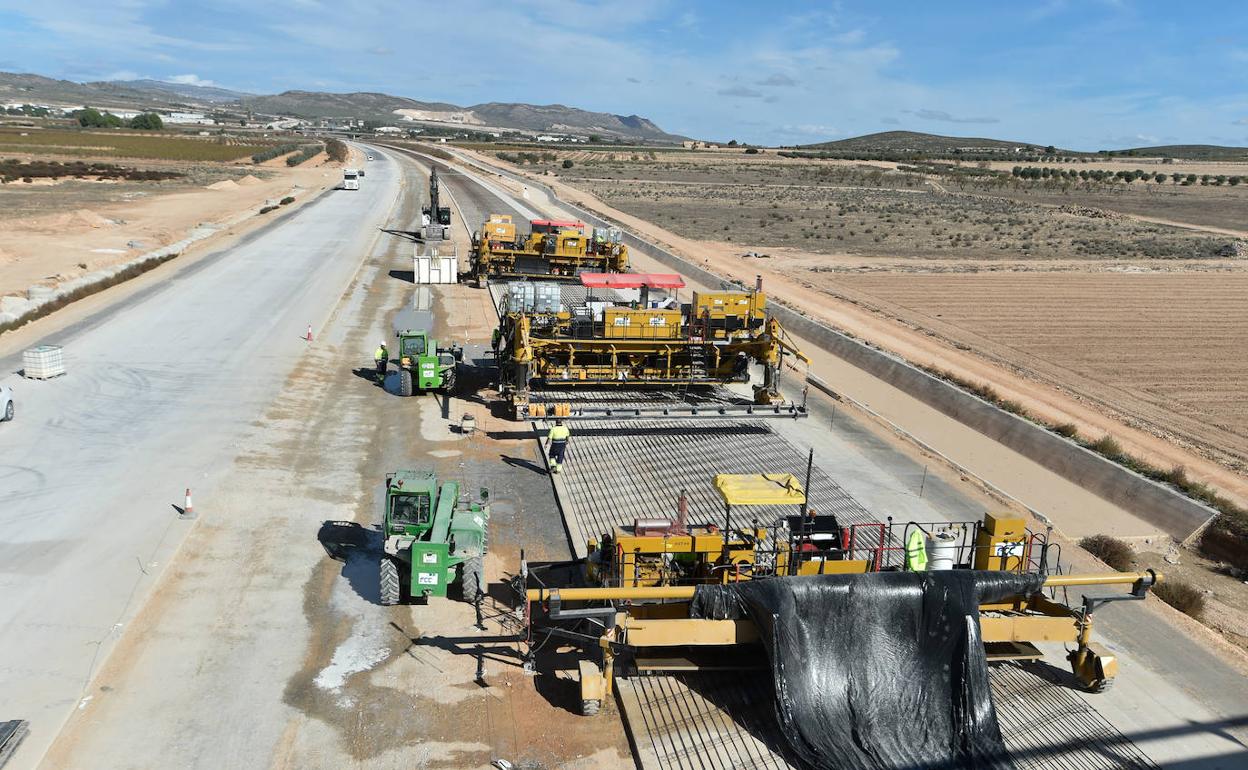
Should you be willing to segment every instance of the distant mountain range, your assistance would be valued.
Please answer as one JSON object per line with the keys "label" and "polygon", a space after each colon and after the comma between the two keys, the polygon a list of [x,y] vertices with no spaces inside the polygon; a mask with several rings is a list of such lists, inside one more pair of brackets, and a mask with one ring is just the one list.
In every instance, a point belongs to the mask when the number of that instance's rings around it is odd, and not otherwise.
{"label": "distant mountain range", "polygon": [[[888,131],[845,139],[801,146],[796,149],[802,150],[853,153],[920,153],[933,156],[990,152],[1014,152],[1017,147],[1022,154],[1043,153],[1048,147],[1034,143],[975,137],[954,137],[910,131]],[[1191,160],[1248,160],[1248,148],[1210,145],[1166,145],[1109,150],[1114,156],[1163,157]],[[1055,148],[1058,155],[1098,155],[1098,153]]]}
{"label": "distant mountain range", "polygon": [[[949,154],[958,149],[965,153],[969,150],[1004,151],[1012,152],[1017,148],[1035,148],[1043,150],[1045,146],[1031,143],[976,137],[955,137],[908,131],[888,131],[840,140],[804,145],[799,149],[814,150],[828,150],[850,152],[876,152]],[[1058,150],[1063,153],[1073,151]]]}
{"label": "distant mountain range", "polygon": [[80,83],[30,74],[0,73],[0,102],[27,102],[63,105],[80,104],[101,108],[130,109],[204,108],[219,111],[249,111],[264,115],[306,118],[354,118],[399,123],[403,121],[443,125],[450,124],[478,130],[519,130],[533,133],[598,134],[605,138],[638,139],[676,143],[685,138],[667,133],[645,117],[587,111],[562,105],[536,105],[494,102],[466,107],[437,102],[426,102],[380,93],[334,93],[293,90],[274,95],[257,95],[213,87],[149,80],[111,81]]}

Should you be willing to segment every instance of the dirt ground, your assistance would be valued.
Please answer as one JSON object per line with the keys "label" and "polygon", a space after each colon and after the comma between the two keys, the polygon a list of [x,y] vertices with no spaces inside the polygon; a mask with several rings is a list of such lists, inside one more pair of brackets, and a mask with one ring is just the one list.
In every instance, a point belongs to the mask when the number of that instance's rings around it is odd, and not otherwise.
{"label": "dirt ground", "polygon": [[1248,364],[1240,354],[1248,327],[1248,309],[1242,301],[1248,286],[1248,269],[1230,273],[1030,273],[910,275],[903,281],[888,273],[837,275],[827,291],[896,317],[915,328],[931,332],[958,347],[964,346],[1027,377],[1060,388],[1133,424],[1192,448],[1207,448],[1211,455],[1240,471],[1248,469],[1248,406],[1242,402],[1242,384],[1248,375]]}
{"label": "dirt ground", "polygon": [[23,294],[32,284],[52,285],[123,262],[186,237],[191,229],[202,226],[228,227],[236,218],[292,195],[296,200],[340,182],[342,164],[332,162],[323,154],[293,169],[280,160],[259,165],[111,160],[121,166],[178,171],[185,177],[158,182],[144,181],[121,182],[63,179],[54,183],[46,182],[0,184],[0,294]]}

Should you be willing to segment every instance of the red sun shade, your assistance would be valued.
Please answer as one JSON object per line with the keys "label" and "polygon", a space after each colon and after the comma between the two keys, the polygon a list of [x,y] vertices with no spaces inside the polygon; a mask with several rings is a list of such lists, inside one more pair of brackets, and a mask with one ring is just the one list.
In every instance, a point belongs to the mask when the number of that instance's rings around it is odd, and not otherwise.
{"label": "red sun shade", "polygon": [[583,286],[591,288],[638,288],[643,287],[669,289],[684,288],[686,284],[681,276],[674,274],[636,273],[582,273],[580,277]]}

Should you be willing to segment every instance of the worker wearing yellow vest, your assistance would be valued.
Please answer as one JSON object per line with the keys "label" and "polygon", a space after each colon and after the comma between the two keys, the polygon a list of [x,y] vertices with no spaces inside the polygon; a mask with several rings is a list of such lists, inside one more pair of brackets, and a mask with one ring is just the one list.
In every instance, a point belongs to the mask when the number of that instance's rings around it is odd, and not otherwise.
{"label": "worker wearing yellow vest", "polygon": [[385,378],[388,365],[388,350],[384,341],[381,341],[375,351],[374,358],[376,371],[378,380],[384,383]]}
{"label": "worker wearing yellow vest", "polygon": [[926,537],[924,532],[917,527],[912,530],[907,538],[905,564],[905,571],[926,571],[928,562],[926,550]]}
{"label": "worker wearing yellow vest", "polygon": [[551,472],[556,474],[561,472],[561,467],[563,463],[571,431],[564,425],[562,420],[556,420],[555,426],[551,428],[548,435],[550,440],[549,453]]}

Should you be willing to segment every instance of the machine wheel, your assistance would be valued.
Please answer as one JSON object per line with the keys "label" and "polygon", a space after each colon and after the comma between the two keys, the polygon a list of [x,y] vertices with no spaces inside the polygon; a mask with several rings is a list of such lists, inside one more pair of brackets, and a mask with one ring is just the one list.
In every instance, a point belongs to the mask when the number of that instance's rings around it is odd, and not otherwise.
{"label": "machine wheel", "polygon": [[597,715],[601,707],[601,700],[596,699],[581,700],[581,715],[584,716],[591,717]]}
{"label": "machine wheel", "polygon": [[478,556],[467,560],[462,564],[461,585],[463,598],[465,602],[473,603],[478,593],[484,593],[483,566],[483,559]]}
{"label": "machine wheel", "polygon": [[380,564],[379,571],[380,603],[385,606],[399,605],[401,597],[401,586],[398,567],[395,561],[387,557],[382,557]]}
{"label": "machine wheel", "polygon": [[457,374],[456,369],[452,368],[444,375],[443,384],[443,391],[448,394],[453,394],[456,392]]}
{"label": "machine wheel", "polygon": [[400,370],[399,375],[399,393],[401,396],[408,397],[413,395],[413,380],[412,373],[407,370]]}
{"label": "machine wheel", "polygon": [[1114,678],[1110,678],[1100,680],[1089,686],[1085,687],[1086,691],[1093,694],[1098,694],[1103,693],[1110,689],[1114,681]]}
{"label": "machine wheel", "polygon": [[13,420],[15,411],[13,403],[11,399],[6,405],[3,421],[9,421]]}

